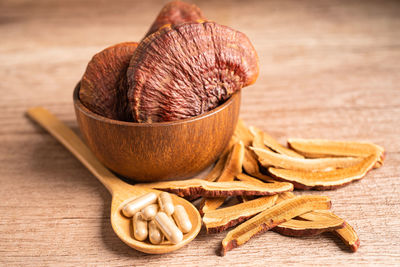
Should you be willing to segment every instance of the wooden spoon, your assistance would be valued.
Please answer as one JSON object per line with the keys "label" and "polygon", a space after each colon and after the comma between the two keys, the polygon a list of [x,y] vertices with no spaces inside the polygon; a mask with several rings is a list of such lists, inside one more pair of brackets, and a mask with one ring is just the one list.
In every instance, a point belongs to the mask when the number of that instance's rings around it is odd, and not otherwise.
{"label": "wooden spoon", "polygon": [[192,229],[189,233],[185,234],[182,241],[177,244],[173,244],[167,240],[158,245],[154,245],[146,241],[138,241],[133,238],[132,225],[131,220],[122,215],[121,210],[126,203],[135,198],[150,192],[160,193],[161,191],[130,185],[122,181],[113,174],[101,164],[89,149],[75,133],[48,111],[41,107],[35,107],[27,111],[28,116],[38,123],[55,137],[59,141],[89,169],[92,173],[108,190],[112,194],[111,213],[111,223],[114,231],[122,241],[134,249],[151,254],[161,254],[170,252],[180,248],[195,238],[199,232],[201,227],[201,218],[197,209],[189,202],[184,199],[172,194],[174,204],[181,204],[186,210],[192,223]]}

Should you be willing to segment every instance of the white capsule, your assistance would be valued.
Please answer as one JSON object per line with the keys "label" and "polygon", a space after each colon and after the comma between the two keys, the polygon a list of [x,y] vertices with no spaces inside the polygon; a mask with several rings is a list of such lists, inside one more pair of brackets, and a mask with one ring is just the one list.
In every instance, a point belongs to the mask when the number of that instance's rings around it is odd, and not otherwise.
{"label": "white capsule", "polygon": [[171,218],[164,212],[158,212],[155,217],[154,220],[157,226],[161,231],[163,234],[171,243],[176,244],[182,241],[183,237],[182,233],[179,229],[174,222],[172,218]]}
{"label": "white capsule", "polygon": [[157,195],[155,193],[151,192],[135,199],[129,202],[122,208],[122,212],[125,216],[129,218],[132,217],[139,211],[143,208],[151,204],[156,203],[157,199]]}
{"label": "white capsule", "polygon": [[152,221],[149,222],[148,227],[149,237],[149,241],[153,244],[159,244],[161,243],[163,239],[163,235],[159,228],[157,226],[153,219]]}
{"label": "white capsule", "polygon": [[148,234],[148,230],[147,221],[143,219],[141,212],[137,212],[134,216],[132,221],[133,223],[134,236],[136,240],[141,241],[145,240],[147,238]]}
{"label": "white capsule", "polygon": [[192,229],[192,225],[188,215],[185,209],[182,205],[175,205],[174,210],[173,217],[177,225],[183,233],[187,233]]}
{"label": "white capsule", "polygon": [[174,207],[171,195],[170,194],[166,192],[161,192],[158,199],[159,206],[161,211],[163,211],[168,215],[172,215],[174,211]]}
{"label": "white capsule", "polygon": [[153,219],[155,216],[158,210],[158,205],[156,204],[151,204],[141,210],[142,215],[144,219],[148,221]]}

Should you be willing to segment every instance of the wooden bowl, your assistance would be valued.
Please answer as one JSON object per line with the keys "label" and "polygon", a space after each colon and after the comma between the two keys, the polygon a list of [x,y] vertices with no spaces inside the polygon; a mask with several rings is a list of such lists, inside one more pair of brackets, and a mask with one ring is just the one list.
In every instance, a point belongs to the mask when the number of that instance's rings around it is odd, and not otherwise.
{"label": "wooden bowl", "polygon": [[118,174],[136,181],[145,182],[161,181],[162,180],[187,178],[197,174],[212,164],[227,145],[234,131],[238,118],[240,106],[240,92],[235,94],[224,103],[216,108],[199,116],[178,121],[153,123],[138,123],[113,120],[94,113],[84,106],[79,99],[79,83],[74,90],[73,97],[76,115],[80,130],[87,144],[101,162],[107,167]]}

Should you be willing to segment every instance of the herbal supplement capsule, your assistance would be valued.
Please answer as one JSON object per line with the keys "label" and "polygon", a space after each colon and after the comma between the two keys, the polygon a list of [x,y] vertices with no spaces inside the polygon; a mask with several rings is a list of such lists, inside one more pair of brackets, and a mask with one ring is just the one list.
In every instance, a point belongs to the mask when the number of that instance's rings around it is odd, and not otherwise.
{"label": "herbal supplement capsule", "polygon": [[175,205],[174,210],[173,217],[176,223],[179,228],[183,233],[187,233],[192,229],[192,225],[188,215],[185,209],[182,205]]}
{"label": "herbal supplement capsule", "polygon": [[136,212],[140,211],[140,210],[148,205],[155,203],[157,200],[157,194],[156,194],[152,192],[137,198],[133,200],[128,203],[123,207],[122,212],[126,217],[133,217]]}
{"label": "herbal supplement capsule", "polygon": [[171,243],[176,244],[182,241],[183,237],[182,233],[171,218],[164,212],[158,212],[155,217],[154,220],[157,226],[161,231],[164,235]]}
{"label": "herbal supplement capsule", "polygon": [[141,210],[142,215],[144,219],[148,221],[153,219],[155,216],[158,210],[158,205],[156,204],[151,204]]}
{"label": "herbal supplement capsule", "polygon": [[149,239],[152,244],[159,244],[162,242],[163,236],[163,235],[160,230],[157,226],[153,219],[152,221],[150,221],[148,225]]}
{"label": "herbal supplement capsule", "polygon": [[134,236],[136,240],[141,241],[145,240],[147,238],[148,234],[148,230],[147,221],[145,220],[144,219],[141,212],[137,212],[134,216],[132,221],[133,223]]}
{"label": "herbal supplement capsule", "polygon": [[172,215],[174,211],[174,207],[171,196],[170,194],[166,192],[162,192],[159,196],[158,201],[159,202],[160,210],[165,212],[168,215]]}

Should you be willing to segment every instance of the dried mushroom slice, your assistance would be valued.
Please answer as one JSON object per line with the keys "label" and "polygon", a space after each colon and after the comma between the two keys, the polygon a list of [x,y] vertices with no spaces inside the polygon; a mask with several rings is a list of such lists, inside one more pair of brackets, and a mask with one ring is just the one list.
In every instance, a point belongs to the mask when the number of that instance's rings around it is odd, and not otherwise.
{"label": "dried mushroom slice", "polygon": [[223,171],[229,154],[225,155],[222,155],[217,161],[210,172],[207,175],[204,179],[204,180],[208,181],[213,182],[219,178],[217,177],[220,177]]}
{"label": "dried mushroom slice", "polygon": [[344,168],[353,166],[363,161],[363,158],[347,157],[323,158],[308,159],[291,157],[283,154],[279,154],[272,151],[268,149],[263,149],[254,147],[250,147],[256,154],[261,165],[267,168],[273,166],[275,167],[293,170],[315,171],[322,170],[330,170],[338,168]]}
{"label": "dried mushroom slice", "polygon": [[[241,174],[236,175],[236,179],[242,181],[255,183],[259,183],[263,184],[264,182],[256,178],[255,178],[243,173],[239,173]],[[271,180],[271,182],[276,182],[272,180]]]}
{"label": "dried mushroom slice", "polygon": [[260,169],[258,165],[257,156],[253,151],[246,147],[245,154],[243,161],[243,168],[245,172],[251,176],[261,180],[265,182],[276,182],[273,178],[262,173],[261,173]]}
{"label": "dried mushroom slice", "polygon": [[240,32],[213,22],[196,22],[183,24],[176,26],[166,26],[146,38],[140,43],[131,60],[127,73],[129,88],[128,97],[133,113],[133,117],[139,122],[155,122],[179,120],[199,115],[212,109],[219,105],[240,89],[255,82],[259,72],[258,59],[256,52],[246,35]]}
{"label": "dried mushroom slice", "polygon": [[219,178],[218,179],[219,182],[224,181],[233,181],[236,175],[242,172],[242,166],[244,155],[244,146],[243,144],[240,140],[238,144],[237,142],[233,147],[231,153],[230,153],[226,162],[223,170]]}
{"label": "dried mushroom slice", "polygon": [[234,134],[234,137],[242,141],[246,147],[252,144],[254,137],[252,133],[250,131],[246,126],[243,120],[239,118],[239,119],[236,126]]}
{"label": "dried mushroom slice", "polygon": [[253,151],[246,147],[243,162],[243,169],[246,173],[250,175],[254,175],[260,173],[259,167],[258,164],[257,157]]}
{"label": "dried mushroom slice", "polygon": [[346,222],[345,221],[344,227],[340,229],[338,229],[334,231],[336,235],[340,237],[343,242],[350,248],[352,252],[356,252],[360,245],[360,241],[358,236],[354,229],[352,228],[353,227]]}
{"label": "dried mushroom slice", "polygon": [[270,177],[265,175],[262,175],[261,178],[255,177],[250,176],[243,173],[240,174],[236,176],[236,178],[241,181],[257,183],[265,184],[266,183],[282,183],[288,185],[292,185],[291,183],[281,182],[274,180]]}
{"label": "dried mushroom slice", "polygon": [[[327,211],[314,211],[305,214],[308,216],[313,216],[312,214],[316,212],[314,220],[305,220],[295,219],[295,218],[276,226],[273,230],[283,235],[299,237],[309,236],[313,236],[327,231],[331,231],[339,229],[344,227],[345,221],[337,216],[331,212]],[[304,219],[303,215],[299,218]]]}
{"label": "dried mushroom slice", "polygon": [[328,209],[331,207],[331,203],[328,197],[320,196],[300,196],[291,199],[285,200],[272,207],[265,210],[254,217],[248,220],[229,232],[223,240],[222,245],[221,254],[225,256],[226,252],[247,242],[251,238],[256,235],[267,231],[274,227],[295,217],[313,210],[320,209]]}
{"label": "dried mushroom slice", "polygon": [[369,142],[353,141],[338,141],[318,139],[311,139],[289,138],[288,141],[288,145],[293,149],[309,158],[329,157],[336,156],[345,156],[362,157],[366,157],[372,154],[379,154],[380,158],[376,167],[380,167],[383,163],[384,159],[384,148],[378,145]]}
{"label": "dried mushroom slice", "polygon": [[253,147],[267,150],[271,150],[269,148],[264,145],[264,141],[263,134],[261,131],[256,131],[258,132],[252,132],[253,136],[254,134],[254,140],[253,138],[252,145]]}
{"label": "dried mushroom slice", "polygon": [[[244,149],[243,142],[239,140],[239,143],[234,144],[232,149],[228,156],[228,158],[222,171],[220,176],[217,179],[218,182],[226,182],[233,181],[237,174],[241,173],[242,169],[242,165],[244,156]],[[200,212],[203,213],[209,210],[213,210],[218,208],[225,202],[226,198],[222,197],[220,198],[207,198],[203,199],[200,205]]]}
{"label": "dried mushroom slice", "polygon": [[[333,231],[336,235],[340,237],[343,242],[355,253],[360,245],[360,241],[357,234],[353,228],[346,222],[344,222],[344,226],[341,228]],[[307,220],[312,221],[318,221],[325,220],[329,217],[333,215],[339,218],[339,217],[329,211],[319,210],[317,211],[311,211],[298,216],[299,219]],[[294,198],[296,196],[291,192],[286,192],[279,194],[276,203],[279,203],[285,200]]]}
{"label": "dried mushroom slice", "polygon": [[230,227],[232,227],[244,221],[258,213],[268,208],[272,207],[275,203],[278,195],[273,195],[259,198],[235,205],[228,207],[210,211],[206,213],[203,217],[203,222],[207,230],[207,233],[217,233],[225,230]]}
{"label": "dried mushroom slice", "polygon": [[144,184],[137,184],[136,186],[158,189],[159,190],[170,192],[182,197],[193,197],[197,196],[212,197],[219,197],[238,196],[242,195],[247,196],[260,196],[273,195],[288,191],[293,191],[293,186],[289,183],[269,183],[257,184],[250,182],[237,181],[225,182],[210,182],[199,179],[192,179],[190,180],[160,182]]}
{"label": "dried mushroom slice", "polygon": [[[249,129],[254,136],[259,135],[263,136],[261,138],[263,141],[264,145],[273,151],[277,152],[277,153],[297,158],[305,158],[302,155],[297,153],[293,150],[287,148],[278,143],[278,141],[274,138],[268,134],[253,126],[250,126]],[[256,146],[253,144],[254,147],[258,147]]]}
{"label": "dried mushroom slice", "polygon": [[368,157],[363,159],[363,161],[356,165],[350,167],[328,171],[311,172],[307,171],[272,168],[271,166],[268,170],[276,179],[293,183],[296,189],[314,189],[321,190],[334,189],[348,184],[353,181],[361,179],[365,176],[367,172],[373,168],[375,164],[379,159],[379,155],[373,154]]}
{"label": "dried mushroom slice", "polygon": [[193,22],[199,20],[206,20],[200,8],[194,4],[190,4],[185,2],[179,1],[173,1],[168,3],[163,7],[147,33],[146,36],[150,35],[155,32],[163,26],[168,24],[172,25],[176,25],[188,22]]}
{"label": "dried mushroom slice", "polygon": [[138,44],[134,42],[125,42],[107,48],[93,56],[87,67],[80,84],[79,97],[83,104],[92,111],[98,114],[112,119],[129,121],[132,117],[127,98],[127,89],[126,72],[133,54]]}

